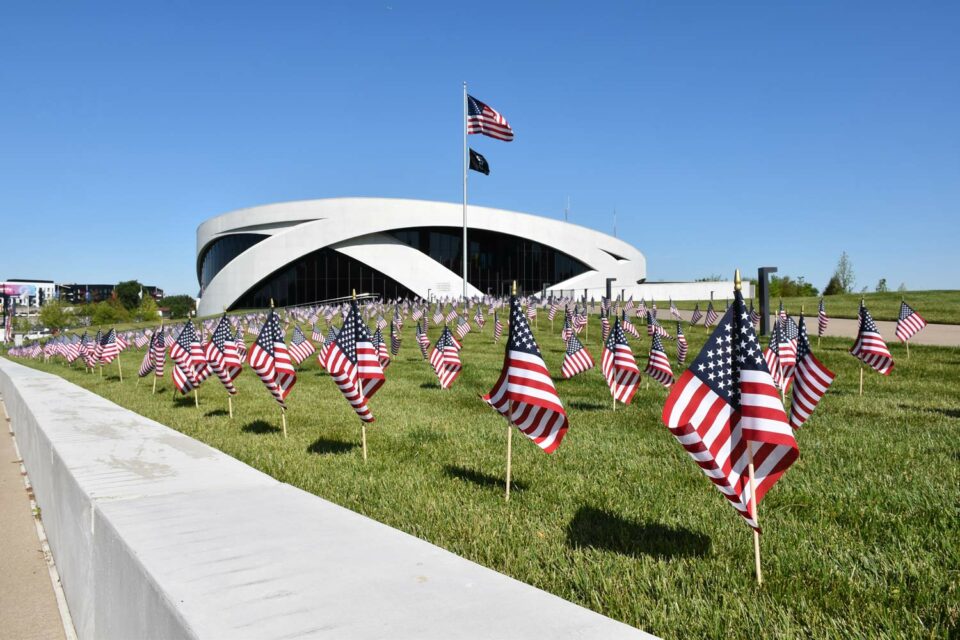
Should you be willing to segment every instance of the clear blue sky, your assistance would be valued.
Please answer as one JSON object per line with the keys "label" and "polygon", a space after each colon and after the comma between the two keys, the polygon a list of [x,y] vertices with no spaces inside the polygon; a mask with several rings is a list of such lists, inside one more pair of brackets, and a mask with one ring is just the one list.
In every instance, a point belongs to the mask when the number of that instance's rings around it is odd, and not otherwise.
{"label": "clear blue sky", "polygon": [[569,195],[574,222],[612,233],[612,211],[618,209],[619,235],[646,253],[650,280],[689,279],[765,264],[823,287],[843,249],[850,253],[859,286],[874,287],[879,277],[914,288],[957,288],[956,254],[960,228],[960,3],[794,2],[455,3],[451,2],[176,2],[4,3],[0,11],[0,213],[3,224],[0,276],[112,282],[133,277],[175,293],[196,294],[195,229],[203,219],[237,208],[278,201],[355,195],[460,200],[462,83],[508,118],[517,135],[511,144],[471,135],[471,143],[491,163],[492,175],[471,174],[471,203],[560,217]]}

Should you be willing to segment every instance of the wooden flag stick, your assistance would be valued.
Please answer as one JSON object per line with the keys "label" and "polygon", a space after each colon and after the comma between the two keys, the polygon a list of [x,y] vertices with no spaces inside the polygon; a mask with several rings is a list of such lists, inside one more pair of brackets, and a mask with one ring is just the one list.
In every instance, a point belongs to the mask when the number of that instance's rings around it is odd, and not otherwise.
{"label": "wooden flag stick", "polygon": [[285,408],[281,408],[282,428],[284,438],[287,438],[287,423],[285,413]]}
{"label": "wooden flag stick", "polygon": [[366,464],[368,456],[367,449],[367,443],[366,434],[365,423],[362,423],[361,428],[362,454],[364,462]]}
{"label": "wooden flag stick", "polygon": [[118,368],[118,371],[120,382],[123,382],[121,364],[119,354],[116,359]]}
{"label": "wooden flag stick", "polygon": [[508,422],[507,427],[507,445],[506,470],[505,501],[509,502],[510,496],[511,477],[512,465],[512,426]]}
{"label": "wooden flag stick", "polygon": [[859,395],[863,396],[863,366],[861,363],[860,367],[859,376]]}
{"label": "wooden flag stick", "polygon": [[194,389],[195,393],[195,405],[198,409],[199,407],[198,388],[198,387]]}
{"label": "wooden flag stick", "polygon": [[[752,448],[752,443],[748,442],[747,446],[749,458],[748,467],[751,497],[751,515],[758,527],[759,526],[758,515],[758,507],[756,499],[756,492],[755,473]],[[762,585],[761,557],[760,552],[760,539],[758,530],[754,529],[753,532],[756,580],[758,585]]]}
{"label": "wooden flag stick", "polygon": [[234,418],[233,413],[232,396],[228,394],[228,404],[229,416],[232,420]]}
{"label": "wooden flag stick", "polygon": [[909,340],[905,340],[904,343],[906,347],[906,354],[908,360],[910,358],[909,341]]}

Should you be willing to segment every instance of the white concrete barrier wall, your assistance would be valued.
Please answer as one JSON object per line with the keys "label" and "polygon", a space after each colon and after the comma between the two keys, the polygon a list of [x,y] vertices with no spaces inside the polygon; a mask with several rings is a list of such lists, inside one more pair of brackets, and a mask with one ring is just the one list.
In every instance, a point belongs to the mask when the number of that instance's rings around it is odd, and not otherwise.
{"label": "white concrete barrier wall", "polygon": [[238,639],[347,638],[651,638],[647,634],[485,568],[439,548],[278,481],[176,431],[131,412],[62,379],[0,358],[0,386],[34,490],[78,635],[82,640],[212,638]]}

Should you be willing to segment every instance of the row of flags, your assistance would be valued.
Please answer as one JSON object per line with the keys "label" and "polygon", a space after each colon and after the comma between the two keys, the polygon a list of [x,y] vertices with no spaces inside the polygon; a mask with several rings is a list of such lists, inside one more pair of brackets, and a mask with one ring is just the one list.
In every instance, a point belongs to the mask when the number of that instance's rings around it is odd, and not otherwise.
{"label": "row of flags", "polygon": [[[662,341],[676,340],[678,364],[685,362],[687,343],[679,321],[674,339],[647,309],[647,327],[652,346],[644,373],[669,389],[662,416],[664,424],[746,522],[756,528],[753,508],[797,458],[798,450],[793,434],[810,416],[836,377],[813,353],[802,313],[797,323],[780,308],[766,351],[755,334],[755,316],[738,291],[700,352],[676,381]],[[240,322],[225,315],[216,320],[205,343],[189,319],[174,338],[162,328],[142,336],[98,331],[96,337],[64,338],[9,350],[11,355],[30,357],[62,355],[69,363],[81,358],[88,366],[111,363],[130,344],[146,348],[139,374],[163,376],[166,352],[172,360],[172,379],[180,393],[187,393],[215,374],[230,395],[236,394],[235,381],[246,361],[282,408],[297,380],[296,365],[318,351],[297,324],[288,349],[280,314],[271,308],[247,351]],[[417,318],[416,335],[419,350],[432,366],[442,389],[449,389],[462,370],[461,353],[463,336],[445,326],[429,354],[426,305],[395,304],[393,318],[381,326],[382,315],[366,314],[375,320],[373,333],[365,324],[360,304],[354,300],[336,311],[345,313],[341,328],[331,325],[325,335],[314,326],[310,338],[321,343],[318,358],[363,423],[374,421],[369,402],[386,381],[385,370],[399,350],[399,329],[406,315]],[[508,301],[488,301],[494,316],[494,339],[499,341],[505,328],[498,311],[507,304],[508,331],[501,374],[483,400],[546,452],[556,451],[569,428],[569,420],[529,324],[531,313],[518,296],[511,296]],[[642,377],[626,335],[639,336],[623,308],[604,338],[600,369],[615,401],[630,403]],[[861,303],[859,333],[850,353],[881,374],[890,375],[894,362],[867,308]],[[594,368],[594,361],[574,329],[579,310],[566,309],[561,337],[567,342],[560,374],[565,380]],[[925,326],[925,320],[904,302],[901,307],[898,337],[908,339]],[[747,489],[744,469],[750,456],[756,471],[755,499]],[[315,318],[327,312],[320,308],[292,313],[294,319]],[[818,328],[828,321],[822,303],[818,311]],[[781,401],[792,387],[792,401],[788,412]],[[601,302],[603,319],[612,311],[610,301]],[[381,332],[388,326],[390,335],[389,350]],[[454,313],[458,330],[466,316]],[[479,305],[473,321],[484,316]]]}

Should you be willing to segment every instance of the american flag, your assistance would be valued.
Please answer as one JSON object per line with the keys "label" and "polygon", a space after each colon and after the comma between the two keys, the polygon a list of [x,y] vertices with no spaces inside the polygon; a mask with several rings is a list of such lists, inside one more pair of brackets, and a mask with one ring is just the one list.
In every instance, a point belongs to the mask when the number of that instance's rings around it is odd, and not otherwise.
{"label": "american flag", "polygon": [[289,349],[289,353],[293,361],[296,365],[300,365],[306,358],[313,354],[316,350],[313,344],[306,337],[299,325],[295,325]]}
{"label": "american flag", "polygon": [[390,332],[390,352],[393,357],[398,355],[401,344],[401,338],[399,328],[391,321]]}
{"label": "american flag", "polygon": [[529,299],[527,305],[526,315],[529,320],[534,320],[537,316],[537,309],[534,299]]}
{"label": "american flag", "polygon": [[363,422],[372,422],[374,419],[367,403],[385,379],[367,329],[362,321],[356,301],[351,301],[350,310],[345,318],[344,323],[335,340],[328,346],[324,365],[330,373],[338,387]]}
{"label": "american flag", "polygon": [[235,335],[234,339],[238,354],[242,361],[246,358],[247,349],[246,344],[244,340],[243,333],[238,325]]}
{"label": "american flag", "polygon": [[696,303],[691,317],[690,324],[695,326],[700,320],[703,316],[699,308],[699,303]]}
{"label": "american flag", "polygon": [[646,318],[647,314],[647,309],[645,299],[641,298],[639,305],[637,306],[635,316],[642,318]]}
{"label": "american flag", "polygon": [[135,334],[134,339],[134,343],[136,348],[138,349],[142,348],[149,343],[149,338],[144,331],[140,331]]}
{"label": "american flag", "polygon": [[835,378],[835,374],[825,367],[812,353],[802,313],[799,322],[797,358],[793,387],[792,402],[789,415],[790,423],[793,428],[798,428],[806,421],[830,386]]}
{"label": "american flag", "polygon": [[750,322],[755,328],[759,326],[760,321],[761,317],[759,312],[754,309],[754,304],[751,298],[749,311],[750,317]]}
{"label": "american flag", "polygon": [[569,312],[565,314],[564,325],[561,332],[561,336],[562,340],[566,343],[570,340],[571,337],[575,335],[571,325],[570,317]]}
{"label": "american flag", "polygon": [[117,337],[116,332],[112,327],[102,339],[101,342],[100,362],[104,364],[108,364],[114,360],[119,354],[120,350],[117,343]]}
{"label": "american flag", "polygon": [[656,318],[651,310],[647,315],[647,332],[648,336],[660,336],[668,339],[672,339],[669,334]]}
{"label": "american flag", "polygon": [[257,339],[250,348],[247,358],[248,362],[281,407],[286,408],[285,399],[296,382],[297,376],[284,340],[284,335],[277,312],[271,309],[265,322],[259,333]]}
{"label": "american flag", "polygon": [[784,375],[788,380],[792,375],[792,371],[797,359],[796,348],[796,342],[799,332],[796,324],[792,318],[780,319],[779,353],[780,363],[784,370]]}
{"label": "american flag", "polygon": [[601,311],[601,336],[603,341],[607,341],[606,340],[610,331],[610,323],[605,311]]}
{"label": "american flag", "polygon": [[323,342],[323,335],[316,323],[313,323],[312,326],[311,338],[313,342],[318,343]]}
{"label": "american flag", "polygon": [[819,303],[818,316],[818,337],[822,337],[824,335],[828,325],[829,319],[825,310],[824,300],[821,296]]}
{"label": "american flag", "polygon": [[514,134],[510,126],[504,117],[486,104],[468,95],[467,100],[467,134],[482,134],[500,140],[509,142],[513,140]]}
{"label": "american flag", "polygon": [[442,322],[444,318],[441,308],[439,302],[435,308],[435,311],[432,318],[434,324],[438,324]]}
{"label": "american flag", "polygon": [[669,387],[673,384],[674,380],[668,357],[665,352],[663,346],[660,335],[655,334],[653,337],[647,365],[645,369],[645,373],[665,387]]}
{"label": "american flag", "polygon": [[403,319],[401,315],[397,306],[395,304],[394,309],[394,314],[391,323],[396,326],[397,331],[402,330],[403,324]]}
{"label": "american flag", "polygon": [[567,341],[566,350],[562,364],[561,371],[563,379],[569,379],[578,374],[593,368],[595,364],[593,358],[574,333],[571,331],[569,340]]}
{"label": "american flag", "polygon": [[65,357],[68,363],[73,363],[81,354],[81,345],[86,337],[86,331],[83,338],[79,338],[75,335],[72,341],[67,346],[65,353]]}
{"label": "american flag", "polygon": [[621,324],[626,333],[627,333],[639,340],[641,337],[640,333],[628,318],[624,309],[621,318]]}
{"label": "american flag", "polygon": [[501,374],[493,388],[483,399],[547,453],[551,453],[559,446],[568,428],[567,417],[536,342],[516,296],[511,296],[510,303],[509,331]]}
{"label": "american flag", "polygon": [[479,304],[474,315],[474,320],[480,329],[482,330],[485,324],[485,320],[484,315],[482,311],[482,308]]}
{"label": "american flag", "polygon": [[677,344],[677,364],[682,367],[685,362],[688,348],[688,344],[684,334],[683,333],[681,324],[678,320],[677,325],[677,334],[676,338]]}
{"label": "american flag", "polygon": [[587,326],[588,318],[586,314],[586,308],[584,308],[584,312],[582,314],[579,307],[575,306],[572,322],[574,331],[578,334],[582,332],[585,327]]}
{"label": "american flag", "polygon": [[463,340],[464,336],[472,330],[471,326],[467,320],[463,317],[459,317],[457,323],[456,334],[459,339]]}
{"label": "american flag", "polygon": [[224,313],[213,332],[210,339],[205,348],[205,359],[231,396],[237,393],[233,382],[242,370],[242,361],[232,334],[229,321]]}
{"label": "american flag", "polygon": [[92,344],[88,346],[87,352],[85,356],[85,360],[88,367],[93,368],[99,363],[102,350],[101,342],[103,337],[102,330],[98,330],[96,336],[95,336]]}
{"label": "american flag", "polygon": [[894,365],[893,359],[873,319],[866,307],[861,303],[859,312],[860,318],[860,323],[858,335],[850,353],[872,368],[884,375],[889,375]]}
{"label": "american flag", "polygon": [[442,389],[448,389],[459,375],[462,367],[459,355],[459,351],[455,345],[452,335],[448,327],[444,328],[430,356],[430,362],[435,371]]}
{"label": "american flag", "polygon": [[551,300],[551,304],[550,308],[548,312],[548,320],[552,322],[554,319],[560,307],[558,300]]}
{"label": "american flag", "polygon": [[330,345],[335,341],[339,332],[334,325],[330,325],[328,329],[327,335],[320,348],[318,356],[318,361],[321,367],[325,367],[326,355]]}
{"label": "american flag", "polygon": [[658,318],[657,317],[657,306],[655,301],[652,301],[651,309],[651,313],[654,319]]}
{"label": "american flag", "polygon": [[144,354],[138,373],[138,376],[142,378],[150,374],[154,370],[154,366],[152,350],[147,349]]}
{"label": "american flag", "polygon": [[902,300],[896,327],[896,337],[904,343],[925,327],[927,323],[921,316],[904,301]]}
{"label": "american flag", "polygon": [[756,505],[752,501],[748,469],[751,453],[755,474],[755,491],[757,504],[796,459],[799,452],[793,433],[781,404],[777,390],[767,369],[741,293],[736,291],[734,301],[698,356],[676,382],[668,396],[662,414],[663,422],[718,489],[750,526],[759,530],[754,514]]}
{"label": "american flag", "polygon": [[783,327],[778,318],[771,333],[767,349],[763,355],[767,369],[771,374],[772,379],[777,388],[786,390],[790,382],[791,368],[785,365],[781,353],[782,346],[787,342],[783,333]]}
{"label": "american flag", "polygon": [[452,322],[456,318],[458,317],[457,310],[452,306],[450,310],[443,319],[448,323]]}
{"label": "american flag", "polygon": [[118,351],[118,354],[128,348],[129,344],[123,335],[115,332],[115,339]]}
{"label": "american flag", "polygon": [[625,311],[629,314],[633,313],[635,309],[635,305],[633,300],[633,296],[631,295],[625,306]]}
{"label": "american flag", "polygon": [[670,297],[669,302],[669,311],[672,316],[679,322],[682,318],[675,304]]}
{"label": "american flag", "polygon": [[172,374],[172,379],[175,386],[183,395],[199,386],[210,374],[209,368],[204,360],[198,337],[192,321],[188,320],[181,330],[176,340],[170,348],[170,355],[174,363]]}
{"label": "american flag", "polygon": [[713,301],[709,301],[705,317],[704,324],[705,327],[710,327],[714,325],[717,321],[720,316],[714,309],[712,302]]}
{"label": "american flag", "polygon": [[607,382],[614,399],[629,404],[637,390],[640,379],[640,371],[632,353],[618,319],[605,342],[602,354],[601,369]]}
{"label": "american flag", "polygon": [[372,342],[376,350],[378,362],[383,369],[386,369],[389,365],[391,360],[388,349],[383,337],[381,329],[377,328],[372,337]]}
{"label": "american flag", "polygon": [[496,311],[494,313],[494,324],[493,339],[495,343],[499,342],[504,328],[502,323],[499,318]]}
{"label": "american flag", "polygon": [[430,343],[427,333],[422,328],[419,322],[418,322],[416,330],[416,338],[422,354],[423,358],[427,360],[428,354],[428,350]]}
{"label": "american flag", "polygon": [[152,353],[153,364],[156,377],[162,378],[164,374],[166,354],[166,345],[163,331],[161,326],[152,336],[150,349]]}
{"label": "american flag", "polygon": [[414,322],[418,322],[424,314],[422,307],[416,307],[412,313],[411,318]]}

